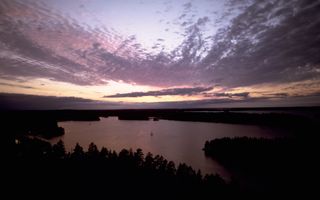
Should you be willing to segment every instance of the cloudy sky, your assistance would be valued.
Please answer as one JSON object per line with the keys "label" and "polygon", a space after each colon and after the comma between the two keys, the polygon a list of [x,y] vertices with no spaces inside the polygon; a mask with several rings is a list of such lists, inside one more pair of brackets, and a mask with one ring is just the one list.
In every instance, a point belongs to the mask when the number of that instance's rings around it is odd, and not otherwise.
{"label": "cloudy sky", "polygon": [[0,97],[1,107],[16,107],[29,103],[35,104],[50,108],[102,108],[199,107],[276,106],[295,106],[320,105],[320,0],[314,0],[187,0],[113,0],[67,0],[0,0]]}

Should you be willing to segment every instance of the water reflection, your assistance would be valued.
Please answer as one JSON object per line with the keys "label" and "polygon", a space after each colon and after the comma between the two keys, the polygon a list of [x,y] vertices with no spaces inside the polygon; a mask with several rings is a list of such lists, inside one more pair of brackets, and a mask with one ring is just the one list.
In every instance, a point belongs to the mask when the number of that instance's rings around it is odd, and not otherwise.
{"label": "water reflection", "polygon": [[101,121],[93,122],[81,122],[77,121],[65,122],[60,122],[59,125],[65,128],[66,134],[60,138],[57,138],[51,141],[55,143],[58,139],[62,139],[65,143],[67,150],[71,150],[77,142],[82,146],[87,147],[91,141],[99,147],[105,146],[109,149],[119,151],[124,148],[131,148],[133,149],[142,148],[145,154],[150,151],[154,155],[158,154],[163,155],[166,159],[174,161],[177,164],[183,162],[191,166],[196,169],[200,169],[204,173],[218,173],[225,178],[228,178],[228,174],[225,169],[213,160],[205,157],[202,149],[206,140],[210,140],[215,138],[244,136],[259,137],[273,137],[278,136],[279,131],[263,128],[257,126],[237,125],[213,123],[195,122],[188,122],[161,120],[157,121],[129,121],[119,120],[115,117],[101,118]]}

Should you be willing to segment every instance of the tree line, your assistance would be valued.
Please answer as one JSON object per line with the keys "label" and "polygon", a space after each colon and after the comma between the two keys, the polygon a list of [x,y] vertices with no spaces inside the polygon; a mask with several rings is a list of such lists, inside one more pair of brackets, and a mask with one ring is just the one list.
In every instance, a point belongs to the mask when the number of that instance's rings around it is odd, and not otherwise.
{"label": "tree line", "polygon": [[92,142],[86,151],[77,143],[71,153],[67,152],[62,141],[52,145],[50,143],[37,139],[33,139],[26,137],[15,138],[11,145],[11,150],[8,152],[10,161],[7,170],[11,176],[6,181],[11,184],[6,185],[11,189],[23,190],[27,193],[31,191],[45,192],[60,193],[79,195],[83,197],[87,195],[91,197],[109,197],[113,195],[120,197],[130,196],[131,197],[154,199],[190,197],[198,198],[207,196],[228,197],[237,193],[236,187],[230,183],[226,183],[219,175],[202,175],[200,170],[196,171],[191,167],[183,163],[176,166],[174,162],[167,160],[160,155],[144,154],[141,149],[133,150],[124,149],[119,152],[113,151],[104,147],[100,149]]}
{"label": "tree line", "polygon": [[313,138],[298,138],[294,137],[288,138],[261,138],[239,137],[233,138],[220,138],[205,142],[204,149],[205,155],[212,158],[220,163],[228,169],[239,179],[252,191],[268,194],[273,193],[277,194],[281,193],[286,195],[300,193],[311,194],[315,187],[312,177],[317,173],[316,164],[316,158],[318,154],[317,140]]}

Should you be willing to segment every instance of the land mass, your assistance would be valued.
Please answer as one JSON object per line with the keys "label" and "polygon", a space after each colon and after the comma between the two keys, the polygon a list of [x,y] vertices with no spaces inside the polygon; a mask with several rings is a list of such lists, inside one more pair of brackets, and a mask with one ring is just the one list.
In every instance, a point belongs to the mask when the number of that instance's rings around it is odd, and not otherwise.
{"label": "land mass", "polygon": [[106,148],[99,150],[95,144],[91,143],[86,151],[78,143],[74,148],[72,152],[66,152],[63,142],[61,141],[52,146],[50,143],[37,139],[33,139],[26,137],[19,137],[7,147],[9,151],[7,155],[9,159],[5,161],[4,169],[8,176],[2,177],[2,181],[6,183],[3,187],[7,192],[12,190],[19,191],[17,195],[25,198],[29,195],[33,197],[48,195],[56,197],[69,195],[75,198],[108,198],[159,199],[204,198],[207,196],[230,198],[238,193],[231,183],[227,183],[218,175],[207,175],[203,176],[200,171],[196,171],[189,166],[183,163],[176,166],[174,162],[168,161],[160,155],[152,155],[150,152],[145,155],[141,149],[133,150],[124,149],[119,152],[112,151]]}
{"label": "land mass", "polygon": [[[10,134],[24,134],[39,135],[45,138],[50,138],[63,135],[65,131],[60,127],[56,124],[61,121],[98,121],[102,117],[116,116],[120,120],[171,120],[182,121],[205,122],[243,124],[265,126],[281,128],[289,130],[294,134],[300,134],[303,132],[314,133],[314,130],[318,129],[320,107],[302,107],[300,108],[248,108],[218,109],[150,109],[128,110],[58,110],[36,111],[0,111],[1,116],[0,119],[3,124],[2,129],[9,130]],[[291,110],[303,112],[313,111],[315,114],[312,116],[299,115],[286,112]],[[240,111],[273,111],[278,110],[282,112],[264,112],[260,113],[242,112]]]}
{"label": "land mass", "polygon": [[205,142],[204,149],[205,155],[212,158],[217,161],[229,170],[233,174],[235,179],[241,182],[240,185],[251,193],[253,192],[263,194],[271,193],[276,194],[280,193],[285,194],[302,193],[302,191],[310,194],[316,191],[312,178],[316,172],[316,160],[318,149],[315,138],[272,138],[274,139],[259,138],[237,137],[239,138],[220,138]]}
{"label": "land mass", "polygon": [[[208,195],[214,197],[235,198],[253,195],[258,198],[267,195],[281,194],[286,196],[299,193],[308,194],[315,190],[311,180],[316,170],[315,165],[319,127],[319,119],[317,113],[312,117],[287,113],[247,113],[237,109],[221,109],[217,110],[209,109],[162,109],[157,110],[62,110],[40,111],[1,111],[2,135],[3,146],[6,150],[4,158],[5,170],[9,176],[5,181],[10,189],[22,190],[26,193],[36,190],[48,193],[58,185],[61,190],[70,194],[76,193],[81,197],[88,195],[88,197],[118,195],[143,198],[190,198],[204,198]],[[104,148],[100,150],[93,144],[89,145],[88,152],[78,145],[70,152],[66,152],[62,142],[52,146],[48,143],[34,136],[48,139],[65,134],[63,128],[58,126],[58,121],[94,121],[115,115],[120,120],[169,120],[245,124],[276,127],[291,131],[292,135],[287,138],[266,139],[258,138],[224,138],[207,141],[204,148],[205,154],[219,162],[235,174],[231,182],[227,183],[217,175],[211,175],[203,176],[185,164],[180,164],[176,168],[174,163],[166,160],[161,156],[144,155],[142,150],[123,150],[118,153]],[[314,110],[316,108],[294,108],[304,111]],[[104,193],[104,188],[108,188],[108,194]]]}

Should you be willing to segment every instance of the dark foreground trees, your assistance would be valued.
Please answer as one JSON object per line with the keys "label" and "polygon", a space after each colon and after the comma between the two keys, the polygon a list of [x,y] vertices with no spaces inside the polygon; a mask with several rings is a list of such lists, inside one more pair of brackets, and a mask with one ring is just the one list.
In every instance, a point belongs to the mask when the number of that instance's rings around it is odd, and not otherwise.
{"label": "dark foreground trees", "polygon": [[231,185],[227,184],[217,175],[207,175],[203,177],[200,171],[197,172],[185,164],[181,164],[176,167],[174,163],[158,155],[154,156],[150,153],[145,156],[141,149],[134,151],[124,149],[118,153],[104,148],[100,150],[92,142],[86,152],[78,143],[72,153],[67,153],[62,142],[59,142],[52,146],[48,143],[40,140],[21,137],[12,144],[9,152],[10,156],[5,161],[6,165],[5,172],[5,187],[12,195],[33,196],[44,195],[43,198],[48,196],[63,195],[70,195],[74,198],[79,197],[98,198],[119,198],[124,197],[146,199],[198,198],[204,198],[209,195],[213,197],[221,197],[228,198],[237,193]]}
{"label": "dark foreground trees", "polygon": [[261,194],[282,194],[288,196],[299,194],[303,194],[305,197],[316,192],[317,185],[316,181],[317,168],[318,146],[316,138],[272,138],[274,139],[259,138],[237,137],[239,138],[223,138],[206,141],[204,149],[206,156],[212,157],[223,165],[233,173],[236,180],[240,181],[242,185],[247,188],[249,193],[257,192]]}

